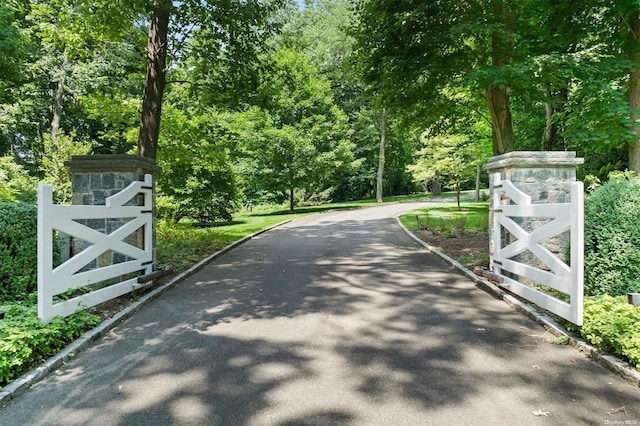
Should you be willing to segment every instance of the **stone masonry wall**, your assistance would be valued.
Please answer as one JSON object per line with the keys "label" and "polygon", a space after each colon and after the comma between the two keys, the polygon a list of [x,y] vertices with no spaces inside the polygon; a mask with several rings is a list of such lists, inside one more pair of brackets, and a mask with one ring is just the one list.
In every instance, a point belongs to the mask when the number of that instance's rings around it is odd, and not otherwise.
{"label": "stone masonry wall", "polygon": [[[502,179],[510,180],[520,190],[530,196],[533,204],[554,203],[570,203],[571,184],[576,181],[576,167],[585,161],[576,157],[574,152],[530,152],[522,151],[509,153],[491,158],[486,168],[490,176],[491,211],[499,206],[493,206],[493,177],[494,173],[500,173]],[[547,240],[543,245],[552,252],[562,258],[568,241],[568,235],[563,235]],[[518,224],[527,232],[531,232],[549,221],[545,218],[524,218],[518,220]],[[546,265],[541,265],[535,256],[529,253],[523,253],[513,259],[517,261],[544,269]],[[490,213],[489,233],[493,235],[493,214]],[[511,201],[503,194],[499,204],[507,204]],[[490,241],[490,255],[492,264],[494,250],[492,238]],[[505,240],[503,246],[513,241]]]}
{"label": "stone masonry wall", "polygon": [[[88,156],[75,156],[66,164],[70,169],[72,176],[72,204],[81,205],[105,205],[106,198],[116,194],[133,182],[144,180],[144,175],[148,173],[154,175],[154,188],[155,186],[155,177],[160,169],[154,162],[142,157],[131,155],[92,155]],[[100,232],[108,234],[116,230],[127,222],[126,218],[120,219],[89,219],[81,223]],[[86,266],[82,270],[88,270],[111,265],[126,261],[127,257],[121,254],[107,251],[94,261]],[[123,241],[143,249],[144,237],[142,230],[129,236]],[[76,240],[71,242],[71,255],[79,253],[89,245],[85,242]],[[129,205],[143,205],[144,201],[143,196],[139,195],[126,204]],[[154,221],[155,225],[155,196],[153,201]],[[155,258],[155,234],[154,236],[154,260]]]}

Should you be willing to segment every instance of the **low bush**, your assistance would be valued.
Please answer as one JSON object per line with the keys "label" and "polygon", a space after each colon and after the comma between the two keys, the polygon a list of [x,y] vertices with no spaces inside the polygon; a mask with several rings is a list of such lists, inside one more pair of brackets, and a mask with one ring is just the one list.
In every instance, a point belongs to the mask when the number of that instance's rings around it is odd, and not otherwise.
{"label": "low bush", "polygon": [[585,200],[585,259],[585,294],[593,296],[607,294],[613,296],[623,295],[629,292],[640,292],[640,178],[619,180],[612,180],[599,187],[595,188]]}
{"label": "low bush", "polygon": [[27,295],[37,290],[37,210],[36,206],[24,203],[0,203],[0,301],[20,300],[25,299]]}
{"label": "low bush", "polygon": [[219,240],[218,236],[219,232],[214,227],[197,227],[189,223],[173,223],[161,220],[157,222],[156,232],[157,244],[157,260],[160,265],[178,272],[186,269],[209,255],[222,248],[222,244]]}
{"label": "low bush", "polygon": [[0,386],[4,386],[10,381],[37,365],[63,348],[87,330],[97,325],[100,320],[98,316],[81,311],[65,318],[57,317],[47,324],[41,323],[37,317],[37,306],[31,301],[26,301],[0,305],[0,311],[5,313],[5,318],[0,321]]}
{"label": "low bush", "polygon": [[584,324],[581,330],[581,336],[600,350],[612,352],[625,358],[638,369],[640,369],[640,308],[627,303],[625,297],[602,296],[594,298],[586,298],[584,305]]}
{"label": "low bush", "polygon": [[185,199],[175,195],[170,196],[164,195],[157,196],[157,210],[158,218],[171,222],[176,223],[182,218],[189,218],[204,223],[211,223],[217,221],[230,221],[235,207],[234,203],[224,194],[208,193],[203,196],[185,196]]}

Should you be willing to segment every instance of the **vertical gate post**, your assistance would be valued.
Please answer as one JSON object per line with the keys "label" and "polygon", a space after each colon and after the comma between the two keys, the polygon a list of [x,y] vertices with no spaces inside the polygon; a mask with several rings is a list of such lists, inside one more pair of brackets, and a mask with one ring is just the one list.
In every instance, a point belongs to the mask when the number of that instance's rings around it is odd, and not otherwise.
{"label": "vertical gate post", "polygon": [[[560,203],[570,202],[571,198],[571,184],[576,181],[576,167],[584,163],[584,158],[577,158],[575,152],[563,151],[517,151],[492,157],[486,167],[490,177],[490,204],[489,233],[493,236],[493,209],[499,207],[493,205],[494,201],[493,175],[500,172],[501,179],[511,181],[518,189],[531,197],[532,204]],[[544,244],[552,252],[561,256],[565,242],[560,238],[555,240],[551,239]],[[490,238],[490,266],[493,270],[494,250],[493,241]],[[519,260],[523,263],[533,263],[535,259],[525,259],[526,255],[522,254]],[[535,228],[538,224],[533,222],[528,224],[521,224],[526,228]],[[508,203],[508,199],[502,201]]]}
{"label": "vertical gate post", "polygon": [[[144,181],[145,174],[153,175],[153,258],[155,263],[156,255],[156,240],[155,236],[156,208],[155,191],[156,179],[161,169],[154,161],[138,155],[118,154],[75,155],[65,165],[70,169],[72,182],[72,205],[105,205],[106,198],[117,193],[135,181]],[[107,234],[121,225],[112,219],[92,220],[89,226],[94,229]],[[113,253],[106,253],[97,260],[95,267],[102,267],[117,263]],[[86,248],[81,246],[81,242],[76,242],[70,246],[71,256]],[[142,246],[143,233],[139,232],[136,236],[138,248]]]}

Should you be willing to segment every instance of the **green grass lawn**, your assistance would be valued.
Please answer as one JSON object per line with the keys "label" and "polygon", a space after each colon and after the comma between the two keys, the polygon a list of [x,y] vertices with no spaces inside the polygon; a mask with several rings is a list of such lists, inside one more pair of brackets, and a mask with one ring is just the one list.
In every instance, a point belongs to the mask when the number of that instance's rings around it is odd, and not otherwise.
{"label": "green grass lawn", "polygon": [[468,230],[484,232],[488,229],[488,219],[489,207],[488,202],[475,202],[468,200],[463,200],[459,210],[456,203],[445,203],[414,210],[400,216],[400,221],[410,230],[418,230],[429,229],[443,231],[450,231],[451,229]]}

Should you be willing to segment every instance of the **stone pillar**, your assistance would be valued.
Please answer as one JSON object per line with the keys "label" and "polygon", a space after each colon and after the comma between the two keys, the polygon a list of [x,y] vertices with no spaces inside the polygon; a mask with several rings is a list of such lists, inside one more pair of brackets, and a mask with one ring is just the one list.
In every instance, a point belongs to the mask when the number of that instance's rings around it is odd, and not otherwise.
{"label": "stone pillar", "polygon": [[[496,172],[501,174],[501,179],[508,179],[520,190],[530,196],[533,204],[556,203],[566,203],[570,202],[571,184],[576,181],[576,170],[577,166],[584,163],[584,159],[576,157],[576,152],[536,151],[519,151],[492,157],[486,167],[490,178],[490,216],[489,231],[491,236],[493,232],[493,216],[491,210],[498,207],[493,205],[493,176]],[[561,257],[567,241],[565,235],[558,238],[548,240],[544,245],[550,250]],[[533,218],[526,221],[521,221],[520,225],[529,233],[549,220]],[[524,254],[516,258],[517,261],[539,267],[542,265],[535,263],[535,257]],[[490,237],[490,248],[491,268],[493,268],[493,255],[494,251],[493,242]],[[503,198],[500,203],[508,204],[510,200]]]}
{"label": "stone pillar", "polygon": [[[144,174],[151,174],[153,178],[154,193],[153,202],[154,231],[153,246],[153,257],[155,262],[155,188],[156,178],[161,169],[155,162],[147,158],[135,155],[121,154],[99,154],[97,155],[88,155],[74,156],[65,165],[70,169],[72,182],[72,204],[81,205],[105,205],[106,198],[117,193],[134,181],[144,181]],[[110,233],[117,229],[123,222],[119,219],[93,219],[87,221],[86,225],[103,233]],[[97,264],[89,265],[86,269],[111,265],[123,261],[123,256],[116,253],[107,252],[98,259]],[[144,239],[141,231],[125,241],[142,248]],[[72,245],[71,252],[74,254],[84,249],[81,242],[76,241]],[[134,199],[131,204],[142,204],[142,199]]]}

